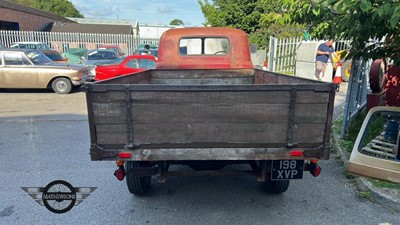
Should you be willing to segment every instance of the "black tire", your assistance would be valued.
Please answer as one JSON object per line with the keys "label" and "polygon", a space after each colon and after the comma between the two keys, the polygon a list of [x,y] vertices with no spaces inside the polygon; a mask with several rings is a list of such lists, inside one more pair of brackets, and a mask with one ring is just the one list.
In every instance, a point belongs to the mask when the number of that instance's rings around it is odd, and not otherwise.
{"label": "black tire", "polygon": [[290,180],[266,180],[263,185],[264,185],[264,190],[270,193],[279,194],[287,191],[288,188],[290,183]]}
{"label": "black tire", "polygon": [[141,196],[145,195],[149,192],[151,185],[151,176],[140,177],[136,177],[129,174],[129,171],[131,171],[135,169],[135,168],[139,168],[144,167],[141,162],[133,161],[130,161],[126,162],[126,173],[127,171],[126,180],[129,192],[137,196]]}
{"label": "black tire", "polygon": [[347,82],[349,81],[351,73],[352,61],[353,60],[348,60],[344,62],[341,67],[341,73],[342,81]]}
{"label": "black tire", "polygon": [[54,91],[55,92],[59,94],[67,94],[71,92],[72,88],[72,84],[70,80],[66,78],[56,78],[52,83],[52,88]]}

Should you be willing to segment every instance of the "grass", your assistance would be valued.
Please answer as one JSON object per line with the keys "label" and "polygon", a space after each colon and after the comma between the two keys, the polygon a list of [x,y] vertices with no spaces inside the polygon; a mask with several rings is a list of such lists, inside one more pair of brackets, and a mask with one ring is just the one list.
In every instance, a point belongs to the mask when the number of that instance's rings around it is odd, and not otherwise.
{"label": "grass", "polygon": [[370,179],[372,180],[372,184],[376,187],[381,188],[387,188],[394,189],[400,191],[400,184],[396,184],[382,181],[378,180],[374,180]]}
{"label": "grass", "polygon": [[359,191],[357,192],[360,197],[365,199],[369,201],[372,201],[372,193],[368,191]]}

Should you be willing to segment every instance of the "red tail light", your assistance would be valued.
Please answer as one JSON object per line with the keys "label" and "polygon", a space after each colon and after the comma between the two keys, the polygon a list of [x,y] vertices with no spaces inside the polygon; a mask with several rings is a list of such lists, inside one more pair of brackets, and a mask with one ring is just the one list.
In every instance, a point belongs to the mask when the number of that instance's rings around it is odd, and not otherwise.
{"label": "red tail light", "polygon": [[297,156],[298,157],[303,156],[303,151],[301,150],[292,150],[291,152],[290,150],[290,155],[293,156]]}
{"label": "red tail light", "polygon": [[117,168],[114,173],[115,177],[120,181],[122,181],[124,179],[126,172],[125,174],[125,170],[123,166],[121,166]]}
{"label": "red tail light", "polygon": [[118,155],[119,158],[131,158],[131,153],[127,152],[119,152]]}

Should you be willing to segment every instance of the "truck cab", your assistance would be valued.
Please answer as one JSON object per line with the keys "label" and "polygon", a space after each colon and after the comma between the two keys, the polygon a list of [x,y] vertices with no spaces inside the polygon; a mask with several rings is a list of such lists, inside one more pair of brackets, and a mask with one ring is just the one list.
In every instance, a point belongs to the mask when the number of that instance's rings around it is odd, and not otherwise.
{"label": "truck cab", "polygon": [[249,45],[246,33],[240,30],[229,28],[210,27],[208,28],[188,28],[172,29],[164,32],[160,40],[158,61],[157,69],[253,69],[253,64],[251,60]]}

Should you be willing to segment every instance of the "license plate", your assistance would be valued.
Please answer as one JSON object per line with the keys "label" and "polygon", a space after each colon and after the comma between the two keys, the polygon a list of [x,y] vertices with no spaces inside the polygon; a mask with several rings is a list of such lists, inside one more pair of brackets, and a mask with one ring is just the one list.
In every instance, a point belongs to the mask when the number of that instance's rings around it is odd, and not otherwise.
{"label": "license plate", "polygon": [[304,167],[304,160],[273,160],[272,163],[272,167],[271,180],[283,180],[298,179],[302,179]]}

